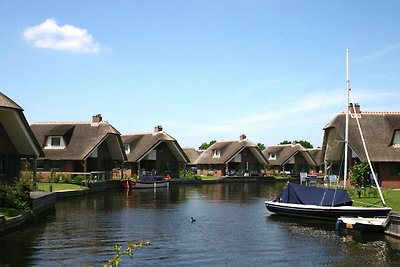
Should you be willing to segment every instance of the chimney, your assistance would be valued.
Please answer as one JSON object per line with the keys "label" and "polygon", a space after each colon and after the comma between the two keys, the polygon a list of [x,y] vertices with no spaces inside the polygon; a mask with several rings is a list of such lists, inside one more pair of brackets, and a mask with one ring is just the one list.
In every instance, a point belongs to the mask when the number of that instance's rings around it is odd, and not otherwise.
{"label": "chimney", "polygon": [[240,135],[240,141],[245,140],[247,138],[245,134],[241,134],[243,135]]}
{"label": "chimney", "polygon": [[[359,114],[361,113],[360,109],[360,105],[357,103],[349,103],[349,113],[352,114]],[[354,108],[353,106],[354,104]]]}
{"label": "chimney", "polygon": [[92,116],[92,123],[100,123],[102,121],[102,117],[101,114],[96,114]]}
{"label": "chimney", "polygon": [[162,126],[161,125],[157,125],[159,126],[154,127],[154,133],[162,132],[163,130]]}

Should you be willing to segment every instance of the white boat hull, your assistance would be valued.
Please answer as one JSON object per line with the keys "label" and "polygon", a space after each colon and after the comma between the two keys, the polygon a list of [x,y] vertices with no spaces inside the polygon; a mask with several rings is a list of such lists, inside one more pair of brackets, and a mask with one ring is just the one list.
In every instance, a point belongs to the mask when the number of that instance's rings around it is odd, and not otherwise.
{"label": "white boat hull", "polygon": [[266,208],[271,212],[278,214],[319,219],[336,220],[340,217],[385,217],[389,215],[391,208],[358,207],[352,206],[339,206],[335,207],[329,206],[325,206],[309,205],[299,204],[283,203],[271,201],[265,201]]}

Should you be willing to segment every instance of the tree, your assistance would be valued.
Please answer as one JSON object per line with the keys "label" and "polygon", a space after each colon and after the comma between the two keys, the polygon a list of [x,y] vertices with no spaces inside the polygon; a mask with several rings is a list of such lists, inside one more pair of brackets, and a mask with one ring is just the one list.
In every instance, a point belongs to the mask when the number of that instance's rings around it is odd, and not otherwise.
{"label": "tree", "polygon": [[266,148],[264,144],[261,143],[257,143],[257,145],[262,152],[265,148]]}
{"label": "tree", "polygon": [[300,140],[299,143],[305,148],[313,148],[313,146],[310,142],[302,140]]}
{"label": "tree", "polygon": [[215,143],[216,143],[216,140],[213,140],[208,143],[205,142],[203,143],[202,144],[199,148],[201,150],[205,150],[209,148],[209,147]]}
{"label": "tree", "polygon": [[298,141],[297,140],[293,141],[290,141],[287,140],[283,141],[279,144],[282,145],[287,144],[298,143],[304,147],[305,148],[313,148],[313,146],[310,142],[302,140]]}
{"label": "tree", "polygon": [[364,161],[352,166],[350,170],[350,183],[357,188],[361,188],[370,187],[371,183],[370,176],[370,172],[369,165],[367,161]]}
{"label": "tree", "polygon": [[292,144],[292,142],[287,140],[280,142],[280,145],[291,144]]}

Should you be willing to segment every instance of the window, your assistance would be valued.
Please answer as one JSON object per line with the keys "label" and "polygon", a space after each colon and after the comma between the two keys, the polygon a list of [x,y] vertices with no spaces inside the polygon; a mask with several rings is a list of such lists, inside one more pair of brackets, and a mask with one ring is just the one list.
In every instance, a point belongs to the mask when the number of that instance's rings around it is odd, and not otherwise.
{"label": "window", "polygon": [[400,130],[397,130],[394,132],[393,143],[392,145],[396,147],[400,147]]}
{"label": "window", "polygon": [[276,153],[269,153],[269,158],[267,159],[271,160],[275,160],[276,158]]}
{"label": "window", "polygon": [[394,162],[392,163],[391,164],[391,175],[394,176],[399,176],[400,174],[400,163]]}
{"label": "window", "polygon": [[65,144],[64,140],[62,136],[49,136],[47,140],[46,146],[43,148],[48,149],[63,149],[65,148]]}
{"label": "window", "polygon": [[220,150],[218,149],[214,149],[213,152],[213,158],[220,158]]}
{"label": "window", "polygon": [[59,137],[51,137],[51,146],[60,146],[61,144],[61,138]]}
{"label": "window", "polygon": [[128,144],[124,144],[124,150],[126,154],[129,154],[130,152],[130,145]]}

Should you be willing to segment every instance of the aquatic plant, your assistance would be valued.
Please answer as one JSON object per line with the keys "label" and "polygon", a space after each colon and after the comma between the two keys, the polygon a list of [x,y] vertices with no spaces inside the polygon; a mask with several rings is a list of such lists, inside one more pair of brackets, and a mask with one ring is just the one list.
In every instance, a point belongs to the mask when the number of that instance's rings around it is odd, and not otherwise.
{"label": "aquatic plant", "polygon": [[[104,267],[118,267],[119,265],[122,261],[122,256],[125,255],[129,256],[131,259],[133,256],[133,250],[135,250],[144,246],[148,246],[152,244],[151,243],[147,241],[143,241],[136,243],[129,243],[126,249],[122,249],[124,248],[118,244],[113,246],[113,250],[114,250],[116,254],[111,258],[110,258],[106,264],[102,265]],[[89,267],[93,267],[91,266],[86,266]]]}

